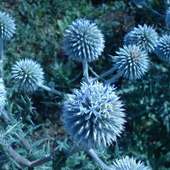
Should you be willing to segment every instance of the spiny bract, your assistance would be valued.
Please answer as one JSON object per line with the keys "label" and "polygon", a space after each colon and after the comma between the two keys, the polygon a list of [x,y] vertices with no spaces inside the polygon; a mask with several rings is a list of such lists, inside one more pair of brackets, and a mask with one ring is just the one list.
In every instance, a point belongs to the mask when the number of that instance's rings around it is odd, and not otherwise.
{"label": "spiny bract", "polygon": [[102,84],[97,81],[91,81],[88,83],[82,83],[81,88],[73,91],[73,94],[68,95],[64,103],[63,116],[64,125],[66,130],[77,143],[86,148],[91,148],[89,147],[96,148],[102,146],[106,146],[112,144],[113,140],[115,142],[118,135],[119,137],[124,128],[125,118],[124,120],[125,115],[122,103],[119,98],[115,93],[115,88],[111,86]]}
{"label": "spiny bract", "polygon": [[12,68],[12,79],[15,84],[16,88],[21,91],[27,93],[31,93],[37,90],[38,87],[43,84],[44,80],[44,74],[43,70],[39,64],[31,59],[21,59],[14,64]]}
{"label": "spiny bract", "polygon": [[137,162],[134,158],[130,158],[127,156],[121,159],[116,159],[114,162],[113,166],[113,170],[151,170],[150,168],[146,166],[140,161]]}
{"label": "spiny bract", "polygon": [[131,31],[125,35],[124,40],[125,45],[132,45],[134,44],[138,46],[143,50],[146,50],[148,52],[152,52],[155,48],[157,45],[158,38],[158,34],[153,27],[149,26],[148,27],[145,23],[142,27],[142,25],[138,25],[138,27],[136,27]]}
{"label": "spiny bract", "polygon": [[81,62],[85,60],[88,62],[90,62],[97,59],[101,54],[103,52],[104,46],[104,39],[103,35],[95,23],[91,23],[89,20],[85,19],[78,19],[74,21],[73,21],[71,25],[66,30],[64,34],[64,47],[63,47],[66,54],[71,58],[77,61]]}
{"label": "spiny bract", "polygon": [[112,58],[114,63],[113,66],[118,73],[123,77],[130,80],[140,79],[148,70],[149,66],[149,60],[148,55],[145,51],[141,50],[138,46],[134,45],[130,45],[126,46],[122,47],[124,48],[119,48],[119,51],[116,52],[117,55]]}
{"label": "spiny bract", "polygon": [[170,35],[164,35],[159,39],[158,44],[155,50],[155,54],[161,59],[164,61],[170,62]]}
{"label": "spiny bract", "polygon": [[15,23],[12,17],[9,16],[9,14],[0,11],[0,37],[3,39],[7,39],[7,40],[11,39],[14,33],[15,33],[16,27]]}

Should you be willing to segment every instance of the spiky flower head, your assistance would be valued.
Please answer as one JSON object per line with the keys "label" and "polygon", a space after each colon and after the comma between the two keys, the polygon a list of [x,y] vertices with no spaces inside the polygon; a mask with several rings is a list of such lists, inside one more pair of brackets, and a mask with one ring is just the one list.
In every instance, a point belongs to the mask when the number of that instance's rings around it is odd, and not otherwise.
{"label": "spiky flower head", "polygon": [[66,131],[70,134],[77,143],[86,148],[96,148],[102,146],[109,146],[112,142],[116,140],[117,136],[121,136],[120,135],[124,128],[125,118],[124,120],[125,115],[122,103],[119,98],[115,93],[115,88],[111,86],[102,84],[97,81],[90,80],[90,83],[82,83],[81,88],[73,91],[73,93],[68,95],[64,103],[63,116],[63,120]]}
{"label": "spiky flower head", "polygon": [[100,56],[103,51],[104,47],[104,39],[103,35],[95,23],[91,23],[89,20],[85,19],[75,19],[77,20],[73,21],[71,25],[66,30],[64,34],[64,48],[63,46],[65,53],[72,59],[81,62],[85,60],[88,62],[90,62],[96,60]]}
{"label": "spiky flower head", "polygon": [[120,159],[116,159],[114,162],[113,167],[114,170],[151,170],[150,168],[146,166],[140,161],[137,162],[134,158],[131,158],[127,156]]}
{"label": "spiky flower head", "polygon": [[21,91],[27,93],[31,93],[37,90],[37,88],[41,85],[43,85],[44,79],[44,73],[42,68],[40,64],[35,61],[34,61],[31,59],[22,59],[18,61],[12,66],[12,74],[11,72],[12,79],[14,83],[16,88]]}
{"label": "spiky flower head", "polygon": [[15,33],[16,27],[15,23],[12,17],[9,16],[9,14],[0,11],[0,37],[3,39],[7,40],[11,39],[14,33]]}
{"label": "spiky flower head", "polygon": [[138,46],[142,49],[147,51],[148,52],[152,52],[155,48],[157,44],[158,38],[158,34],[152,26],[147,26],[145,23],[142,27],[142,25],[138,25],[138,27],[134,27],[134,29],[125,35],[124,40],[125,45],[132,45],[134,44]]}
{"label": "spiky flower head", "polygon": [[159,39],[158,44],[155,50],[155,54],[161,59],[164,61],[170,62],[170,35],[164,35]]}
{"label": "spiky flower head", "polygon": [[126,46],[123,46],[123,48],[119,48],[119,49],[116,53],[117,55],[113,57],[113,66],[121,76],[127,79],[132,80],[140,79],[148,70],[149,66],[149,58],[147,53],[139,48],[138,46],[134,45],[130,45]]}

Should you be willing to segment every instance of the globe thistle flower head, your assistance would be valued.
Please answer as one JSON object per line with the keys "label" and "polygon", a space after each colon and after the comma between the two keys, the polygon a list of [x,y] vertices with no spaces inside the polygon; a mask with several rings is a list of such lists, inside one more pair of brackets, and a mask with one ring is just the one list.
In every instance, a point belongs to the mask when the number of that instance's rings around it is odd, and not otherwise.
{"label": "globe thistle flower head", "polygon": [[91,81],[88,83],[82,83],[81,88],[73,91],[73,93],[67,96],[67,98],[64,103],[63,110],[63,119],[64,125],[66,130],[75,141],[83,147],[87,149],[88,148],[97,148],[101,146],[105,147],[109,145],[119,137],[124,128],[125,118],[124,120],[125,115],[122,103],[119,98],[115,93],[115,88],[111,86],[102,84],[97,81]]}
{"label": "globe thistle flower head", "polygon": [[121,159],[116,159],[113,165],[114,168],[112,169],[117,170],[151,170],[150,168],[146,166],[140,161],[137,162],[134,158],[131,158],[127,156]]}
{"label": "globe thistle flower head", "polygon": [[41,85],[43,85],[44,79],[44,74],[43,70],[39,64],[31,59],[22,59],[18,61],[12,66],[12,79],[16,87],[19,91],[27,93],[31,93],[37,90],[37,88]]}
{"label": "globe thistle flower head", "polygon": [[0,12],[0,36],[3,40],[5,40],[3,39],[8,40],[12,38],[14,33],[15,33],[16,27],[15,23],[12,17],[8,16],[10,15],[4,12]]}
{"label": "globe thistle flower head", "polygon": [[125,35],[124,40],[124,44],[127,45],[134,45],[134,44],[140,47],[141,49],[146,51],[150,53],[151,52],[154,50],[157,45],[158,38],[158,34],[153,27],[149,26],[148,27],[145,23],[144,26],[140,25],[137,26],[139,27],[136,27],[131,31]]}
{"label": "globe thistle flower head", "polygon": [[104,39],[103,35],[95,23],[91,23],[89,20],[85,19],[78,19],[74,21],[73,21],[71,25],[66,30],[64,34],[64,48],[63,46],[65,53],[72,59],[81,62],[85,60],[88,62],[90,62],[96,60],[100,56],[103,51],[104,47]]}
{"label": "globe thistle flower head", "polygon": [[127,45],[129,46],[124,46],[124,47],[119,49],[116,53],[116,56],[113,57],[113,66],[121,76],[125,78],[130,80],[134,80],[142,78],[143,75],[148,71],[149,65],[149,60],[148,55],[145,51],[141,50],[138,46],[134,45]]}
{"label": "globe thistle flower head", "polygon": [[170,63],[170,35],[164,35],[159,39],[158,44],[155,50],[155,53],[161,60],[166,61]]}

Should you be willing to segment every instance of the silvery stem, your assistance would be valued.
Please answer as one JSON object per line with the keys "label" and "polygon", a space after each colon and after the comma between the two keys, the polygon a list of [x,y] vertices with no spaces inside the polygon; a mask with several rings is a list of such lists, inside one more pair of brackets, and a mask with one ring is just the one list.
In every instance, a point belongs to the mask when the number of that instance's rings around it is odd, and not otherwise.
{"label": "silvery stem", "polygon": [[3,40],[4,39],[0,38],[0,75],[2,78],[3,72],[3,65],[4,51],[4,45]]}
{"label": "silvery stem", "polygon": [[102,168],[100,169],[107,170],[115,170],[113,168],[107,165],[100,159],[95,151],[91,148],[91,149],[88,150],[88,154],[94,159],[94,161],[98,163],[98,165]]}
{"label": "silvery stem", "polygon": [[61,92],[60,92],[57,90],[51,88],[45,85],[41,84],[38,85],[38,86],[43,89],[47,91],[55,94],[61,96],[62,95]]}
{"label": "silvery stem", "polygon": [[88,63],[85,59],[82,63],[83,67],[83,76],[86,82],[87,81],[88,83],[89,78],[88,65]]}

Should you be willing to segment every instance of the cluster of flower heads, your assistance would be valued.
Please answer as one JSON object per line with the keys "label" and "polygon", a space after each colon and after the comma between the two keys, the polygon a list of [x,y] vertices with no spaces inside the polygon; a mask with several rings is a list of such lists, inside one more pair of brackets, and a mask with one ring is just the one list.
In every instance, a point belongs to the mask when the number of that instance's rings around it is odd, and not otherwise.
{"label": "cluster of flower heads", "polygon": [[125,115],[122,103],[118,96],[115,93],[115,88],[111,86],[102,84],[97,81],[90,80],[90,82],[86,83],[82,83],[81,88],[73,91],[73,93],[68,95],[64,103],[63,110],[63,119],[64,125],[66,130],[71,136],[76,141],[84,147],[89,148],[94,148],[102,146],[106,146],[112,144],[112,142],[116,140],[117,136],[121,136],[120,135],[124,128],[125,118],[124,120]]}
{"label": "cluster of flower heads", "polygon": [[89,62],[96,60],[100,56],[103,51],[104,47],[104,39],[103,35],[95,23],[91,23],[89,20],[85,19],[78,19],[74,21],[73,21],[71,25],[66,30],[64,34],[64,43],[63,47],[65,52],[71,59],[81,62],[85,60]]}
{"label": "cluster of flower heads", "polygon": [[6,40],[7,38],[7,40],[11,39],[14,33],[15,33],[16,27],[15,23],[13,19],[14,18],[11,18],[8,14],[4,12],[0,12],[0,36],[1,38]]}
{"label": "cluster of flower heads", "polygon": [[125,157],[124,157],[120,159],[116,159],[114,162],[113,166],[113,170],[151,170],[150,168],[146,166],[140,161],[137,162],[134,158],[131,158],[127,156]]}
{"label": "cluster of flower heads", "polygon": [[149,66],[149,58],[147,52],[144,52],[146,51],[140,49],[139,46],[133,45],[129,45],[127,46],[123,46],[125,47],[118,49],[120,50],[116,52],[116,56],[112,57],[113,61],[113,66],[117,72],[119,72],[122,76],[123,77],[130,80],[140,79],[148,70]]}
{"label": "cluster of flower heads", "polygon": [[27,93],[31,93],[35,91],[36,91],[39,86],[43,85],[44,81],[44,73],[42,68],[41,65],[31,59],[22,59],[18,61],[12,66],[12,68],[11,77],[14,83],[16,88],[21,91]]}
{"label": "cluster of flower heads", "polygon": [[157,46],[158,40],[158,35],[154,28],[145,24],[143,26],[141,25],[137,25],[139,26],[133,28],[133,30],[126,34],[124,38],[124,46],[121,48],[116,52],[116,56],[112,57],[113,61],[113,66],[116,71],[123,77],[127,79],[132,80],[141,79],[144,75],[149,69],[149,66],[150,60],[148,56],[148,53],[153,52]]}
{"label": "cluster of flower heads", "polygon": [[147,51],[148,52],[153,52],[156,46],[157,46],[157,42],[159,37],[158,34],[153,27],[149,26],[148,27],[145,23],[142,27],[142,25],[138,25],[138,27],[134,27],[132,31],[131,31],[125,35],[124,40],[125,45],[134,44],[138,46],[143,50]]}

